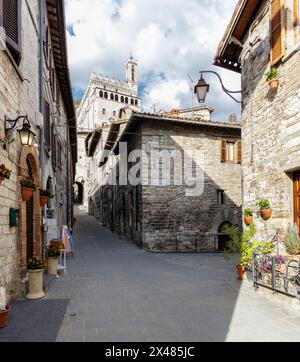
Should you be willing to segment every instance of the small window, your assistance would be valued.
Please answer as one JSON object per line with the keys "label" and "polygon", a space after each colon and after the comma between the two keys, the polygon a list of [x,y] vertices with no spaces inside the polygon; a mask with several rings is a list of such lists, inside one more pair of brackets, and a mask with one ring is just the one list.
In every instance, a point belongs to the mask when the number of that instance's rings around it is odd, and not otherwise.
{"label": "small window", "polygon": [[110,98],[112,100],[114,100],[114,95],[115,94],[111,93]]}
{"label": "small window", "polygon": [[127,105],[129,101],[127,97],[125,98],[125,102]]}
{"label": "small window", "polygon": [[104,94],[104,98],[107,99],[108,99],[108,93],[106,91]]}
{"label": "small window", "polygon": [[138,106],[138,100],[135,100],[135,106]]}
{"label": "small window", "polygon": [[217,205],[220,206],[225,204],[225,192],[222,190],[217,190]]}
{"label": "small window", "polygon": [[134,99],[131,99],[131,105],[134,105]]}
{"label": "small window", "polygon": [[118,102],[119,102],[119,96],[117,95],[115,95],[115,101]]}
{"label": "small window", "polygon": [[125,97],[121,96],[121,103],[124,103],[124,98]]}
{"label": "small window", "polygon": [[102,114],[105,115],[106,115],[106,109],[104,107],[102,110]]}
{"label": "small window", "polygon": [[117,113],[116,111],[113,111],[113,117],[116,117]]}
{"label": "small window", "polygon": [[103,91],[100,91],[100,98],[103,98],[104,96],[104,95]]}
{"label": "small window", "polygon": [[235,144],[232,142],[227,142],[227,161],[230,162],[234,162],[235,160]]}

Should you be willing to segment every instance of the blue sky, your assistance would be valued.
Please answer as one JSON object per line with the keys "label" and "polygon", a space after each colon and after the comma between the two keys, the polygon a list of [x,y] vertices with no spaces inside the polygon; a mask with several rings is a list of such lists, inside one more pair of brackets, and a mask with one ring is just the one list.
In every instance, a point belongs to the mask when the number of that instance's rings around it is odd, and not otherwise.
{"label": "blue sky", "polygon": [[[68,35],[69,57],[74,94],[77,99],[81,97],[88,83],[89,77],[93,71],[119,79],[125,79],[125,64],[131,52],[139,63],[139,94],[142,98],[143,107],[145,111],[153,111],[153,105],[160,109],[169,110],[173,108],[196,106],[198,102],[191,92],[191,84],[187,75],[189,73],[196,84],[199,77],[198,70],[217,70],[221,75],[227,88],[235,90],[240,89],[240,78],[237,74],[212,66],[213,61],[216,50],[234,10],[237,0],[100,0],[66,0]],[[215,109],[214,119],[226,120],[232,113],[240,113],[240,106],[231,100],[222,90],[216,78],[209,75],[206,80],[211,84],[211,90],[206,102]]]}

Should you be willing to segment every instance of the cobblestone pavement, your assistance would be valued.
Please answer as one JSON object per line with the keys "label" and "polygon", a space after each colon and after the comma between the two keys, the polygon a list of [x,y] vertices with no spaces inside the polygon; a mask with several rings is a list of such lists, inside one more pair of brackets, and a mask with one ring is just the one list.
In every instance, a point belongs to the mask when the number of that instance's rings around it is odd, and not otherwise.
{"label": "cobblestone pavement", "polygon": [[216,341],[300,341],[300,309],[293,309],[278,302],[276,298],[270,299],[259,293],[255,293],[250,283],[237,281],[233,263],[225,262],[222,255],[208,254],[152,254],[138,249],[134,246],[118,237],[98,224],[94,218],[78,211],[75,235],[76,254],[74,259],[68,258],[68,273],[59,279],[48,293],[47,299],[69,298],[71,301],[59,333],[57,341],[87,342],[91,341],[108,342],[181,342]]}

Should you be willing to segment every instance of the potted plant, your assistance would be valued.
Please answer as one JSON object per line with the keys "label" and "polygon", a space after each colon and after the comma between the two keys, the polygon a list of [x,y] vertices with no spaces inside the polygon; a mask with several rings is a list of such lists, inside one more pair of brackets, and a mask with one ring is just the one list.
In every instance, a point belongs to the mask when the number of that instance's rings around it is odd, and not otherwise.
{"label": "potted plant", "polygon": [[26,298],[31,300],[40,299],[46,296],[43,290],[43,278],[45,266],[45,262],[41,259],[36,257],[32,257],[34,258],[29,259],[27,267],[28,268],[29,278],[29,291],[27,295],[26,294]]}
{"label": "potted plant", "polygon": [[267,80],[269,84],[271,91],[275,91],[277,90],[279,86],[278,71],[276,67],[272,67],[270,71],[266,73]]}
{"label": "potted plant", "polygon": [[46,206],[49,200],[49,199],[53,198],[53,196],[50,191],[51,190],[47,190],[42,189],[38,190],[40,191],[40,203],[42,208]]}
{"label": "potted plant", "polygon": [[7,305],[6,298],[6,294],[5,290],[3,286],[1,286],[0,289],[0,329],[6,327],[8,323],[8,315],[10,311],[11,308]]}
{"label": "potted plant", "polygon": [[48,274],[57,276],[58,262],[58,258],[60,255],[60,251],[58,248],[51,246],[46,251],[48,270]]}
{"label": "potted plant", "polygon": [[258,202],[258,206],[260,210],[261,217],[266,221],[270,219],[272,215],[272,209],[271,209],[269,200],[265,199],[263,199]]}
{"label": "potted plant", "polygon": [[22,196],[23,201],[29,201],[32,197],[33,196],[33,192],[36,190],[36,186],[33,180],[25,177],[24,177],[20,180]]}
{"label": "potted plant", "polygon": [[10,171],[10,170],[6,168],[4,164],[0,165],[0,186],[2,182],[6,179],[10,179],[10,178],[12,171]]}
{"label": "potted plant", "polygon": [[253,213],[251,209],[245,209],[244,212],[244,221],[247,226],[251,225],[253,222]]}

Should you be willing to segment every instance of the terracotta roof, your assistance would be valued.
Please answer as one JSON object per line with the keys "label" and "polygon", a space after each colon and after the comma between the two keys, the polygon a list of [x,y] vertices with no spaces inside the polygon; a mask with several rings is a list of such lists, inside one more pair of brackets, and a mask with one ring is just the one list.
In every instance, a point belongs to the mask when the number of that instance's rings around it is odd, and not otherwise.
{"label": "terracotta roof", "polygon": [[239,0],[235,9],[231,20],[227,28],[222,40],[219,45],[215,59],[214,64],[221,67],[237,72],[241,73],[241,68],[240,57],[242,49],[241,44],[259,9],[262,4],[262,0]]}
{"label": "terracotta roof", "polygon": [[201,118],[195,118],[193,119],[180,117],[175,115],[173,116],[161,114],[157,114],[136,112],[132,112],[132,115],[127,123],[125,128],[123,132],[115,139],[115,143],[110,149],[117,153],[118,151],[118,144],[123,141],[126,137],[126,135],[131,133],[131,128],[134,120],[138,120],[142,119],[146,120],[171,122],[175,124],[183,124],[196,126],[200,127],[209,127],[230,129],[234,129],[241,132],[241,126],[238,124],[231,124],[227,122],[221,122],[209,120],[205,120]]}
{"label": "terracotta roof", "polygon": [[73,161],[74,165],[77,161],[77,141],[76,120],[76,116],[71,85],[68,63],[67,45],[66,36],[65,10],[64,5],[64,0],[47,0],[46,5],[48,14],[49,26],[51,34],[52,47],[56,73],[60,89],[66,110],[70,129],[70,136],[72,151]]}

